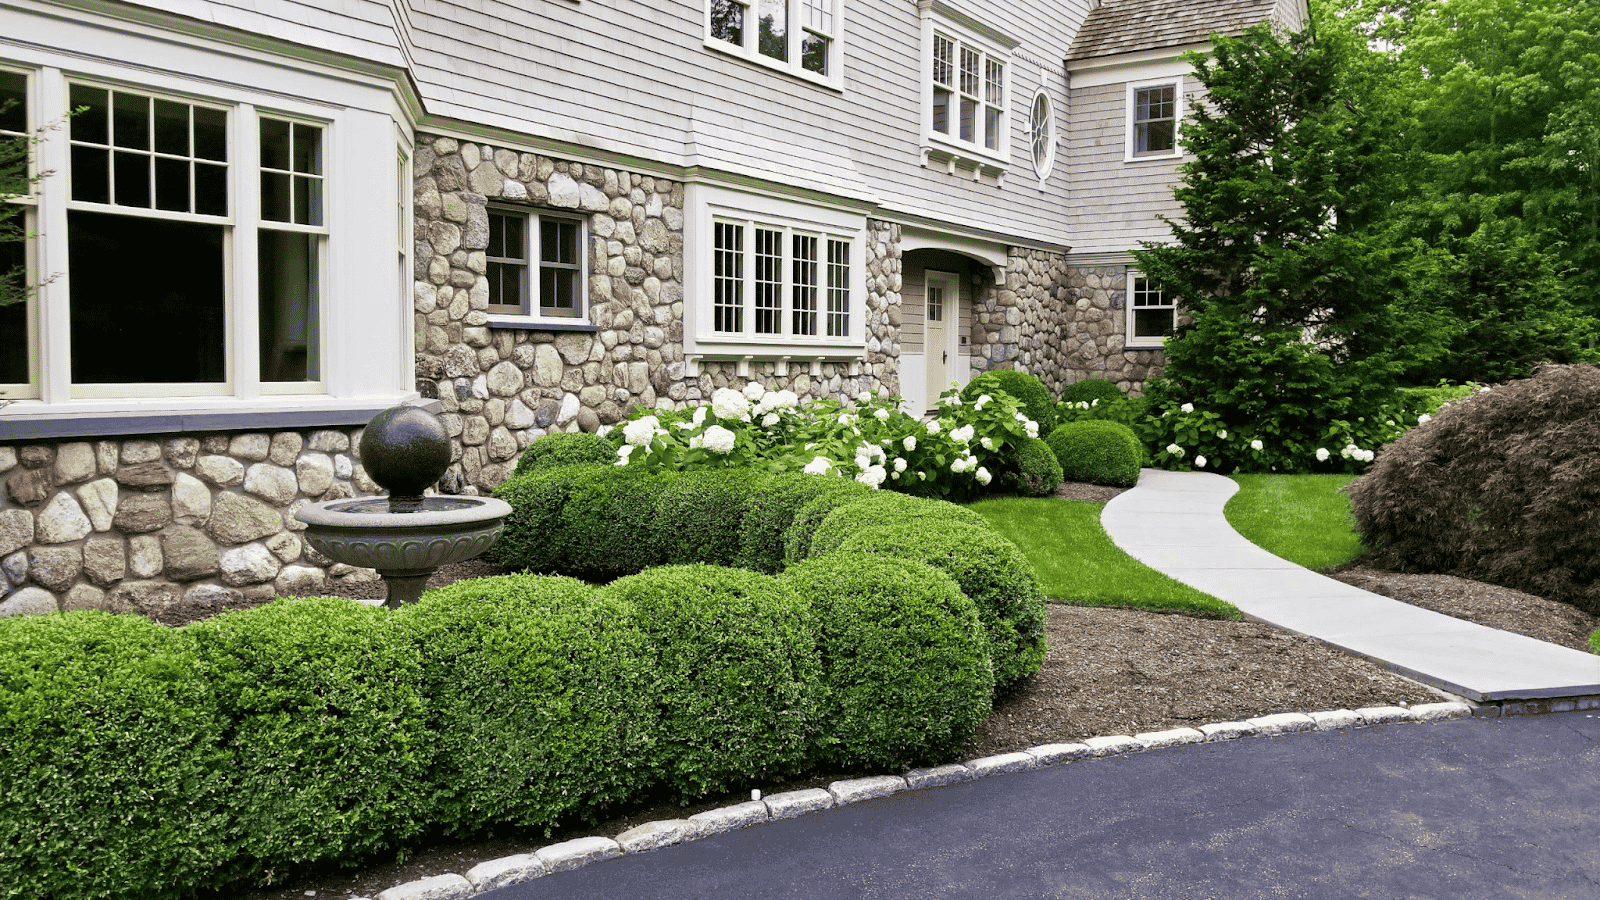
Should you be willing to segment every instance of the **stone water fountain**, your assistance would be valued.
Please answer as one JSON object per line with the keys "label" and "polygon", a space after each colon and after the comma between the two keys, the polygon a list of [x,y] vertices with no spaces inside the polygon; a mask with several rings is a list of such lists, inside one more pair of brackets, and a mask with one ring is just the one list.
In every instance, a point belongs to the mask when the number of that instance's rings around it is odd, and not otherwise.
{"label": "stone water fountain", "polygon": [[295,515],[306,524],[305,538],[322,554],[338,562],[376,569],[387,585],[386,608],[396,609],[419,598],[428,579],[439,567],[473,557],[493,544],[512,508],[502,500],[485,497],[422,495],[443,475],[451,460],[451,441],[440,417],[420,407],[400,406],[381,411],[368,422],[359,444],[360,459],[371,479],[390,493],[388,497],[335,500],[310,504]]}

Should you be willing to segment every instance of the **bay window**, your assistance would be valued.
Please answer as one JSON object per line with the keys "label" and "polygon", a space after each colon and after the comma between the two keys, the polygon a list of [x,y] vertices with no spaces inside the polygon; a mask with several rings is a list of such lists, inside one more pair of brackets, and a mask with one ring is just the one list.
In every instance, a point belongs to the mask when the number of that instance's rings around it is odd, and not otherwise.
{"label": "bay window", "polygon": [[946,163],[952,174],[957,167],[972,167],[977,174],[1003,175],[1010,153],[1011,53],[1020,42],[941,0],[932,0],[923,7],[923,164],[936,160]]}
{"label": "bay window", "polygon": [[734,222],[720,217],[713,225],[711,331],[717,335],[804,340],[849,338],[854,311],[852,281],[853,239],[847,235],[813,233],[802,227],[751,220]]}

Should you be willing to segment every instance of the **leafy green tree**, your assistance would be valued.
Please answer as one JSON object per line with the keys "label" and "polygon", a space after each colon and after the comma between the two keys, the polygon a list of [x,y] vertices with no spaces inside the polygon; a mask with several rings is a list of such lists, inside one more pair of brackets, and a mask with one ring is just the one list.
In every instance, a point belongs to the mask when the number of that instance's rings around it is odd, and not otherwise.
{"label": "leafy green tree", "polygon": [[1262,457],[1281,471],[1315,468],[1334,422],[1376,416],[1394,397],[1396,324],[1390,302],[1401,293],[1399,255],[1385,231],[1398,165],[1392,147],[1395,109],[1373,94],[1379,68],[1352,66],[1353,32],[1316,42],[1310,29],[1287,34],[1261,24],[1234,38],[1215,36],[1212,56],[1189,55],[1206,100],[1195,104],[1181,134],[1190,155],[1174,194],[1184,207],[1183,221],[1170,221],[1172,244],[1149,243],[1134,254],[1144,272],[1180,298],[1193,320],[1166,341],[1166,378],[1150,386],[1153,408],[1187,402],[1220,415],[1224,430],[1259,435],[1271,448]]}

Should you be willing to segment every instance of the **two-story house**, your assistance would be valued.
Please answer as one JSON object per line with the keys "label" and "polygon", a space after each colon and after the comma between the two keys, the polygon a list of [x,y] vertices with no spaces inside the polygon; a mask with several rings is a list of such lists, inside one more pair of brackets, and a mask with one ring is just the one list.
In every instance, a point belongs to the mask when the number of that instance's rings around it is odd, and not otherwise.
{"label": "two-story house", "polygon": [[351,439],[374,412],[401,402],[425,403],[443,415],[457,441],[444,492],[484,492],[505,479],[522,447],[548,432],[610,425],[636,406],[684,406],[751,379],[809,397],[870,392],[922,409],[949,385],[996,366],[1028,370],[1055,387],[1094,374],[1134,387],[1161,369],[1160,341],[1177,315],[1170,298],[1130,269],[1129,248],[1165,237],[1185,105],[1196,89],[1178,54],[1257,21],[1302,22],[1305,0],[531,0],[0,0],[0,136],[36,135],[37,193],[19,200],[35,241],[6,245],[0,265],[25,267],[35,296],[0,313],[0,613],[89,608],[148,610],[319,590],[331,579],[372,577],[322,558],[299,538],[293,513],[306,502],[372,492]]}

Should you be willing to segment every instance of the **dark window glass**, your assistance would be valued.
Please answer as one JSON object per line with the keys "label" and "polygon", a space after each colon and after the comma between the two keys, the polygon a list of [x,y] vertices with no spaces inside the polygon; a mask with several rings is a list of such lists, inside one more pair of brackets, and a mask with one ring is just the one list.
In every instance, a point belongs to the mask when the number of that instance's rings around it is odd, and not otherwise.
{"label": "dark window glass", "polygon": [[72,141],[100,144],[109,144],[109,102],[106,90],[78,85],[71,85],[69,93],[72,108],[88,107],[68,119],[70,137]]}
{"label": "dark window glass", "polygon": [[151,158],[148,154],[117,151],[114,156],[114,165],[115,203],[119,205],[140,208],[149,208],[151,204]]}
{"label": "dark window glass", "polygon": [[807,32],[802,39],[802,66],[805,70],[824,75],[828,74],[828,63],[829,49],[831,43],[829,39]]}
{"label": "dark window glass", "polygon": [[179,160],[157,157],[155,161],[156,208],[182,212],[190,212],[190,163],[186,160]]}
{"label": "dark window glass", "polygon": [[224,162],[228,159],[226,133],[227,113],[221,110],[193,107],[193,125],[194,155],[199,158]]}
{"label": "dark window glass", "polygon": [[[68,212],[72,378],[75,383],[220,383],[225,381],[225,333],[224,230],[222,226],[73,210]],[[183,248],[183,265],[172,265],[174,247]]]}
{"label": "dark window glass", "polygon": [[293,172],[317,175],[322,174],[321,144],[321,129],[314,126],[293,124]]}
{"label": "dark window glass", "polygon": [[156,98],[154,102],[154,122],[155,148],[157,152],[181,156],[191,156],[189,120],[190,106]]}
{"label": "dark window glass", "polygon": [[[0,306],[0,384],[26,383],[29,379],[29,358],[26,302]],[[0,276],[5,277],[9,286],[22,290],[28,283],[25,263],[27,243],[20,241],[0,242]]]}
{"label": "dark window glass", "polygon": [[196,163],[193,170],[195,186],[195,212],[208,215],[224,216],[228,214],[227,166],[202,163]]}
{"label": "dark window glass", "polygon": [[134,94],[113,93],[113,133],[114,143],[117,147],[139,150],[150,150],[150,98]]}
{"label": "dark window glass", "polygon": [[557,220],[544,220],[541,224],[541,261],[545,262],[567,264],[576,264],[577,223]]}
{"label": "dark window glass", "polygon": [[107,204],[110,200],[109,151],[90,147],[73,146],[71,150],[72,194],[74,200]]}
{"label": "dark window glass", "polygon": [[260,154],[262,167],[286,171],[290,170],[290,139],[291,127],[289,122],[271,119],[262,119],[260,123]]}
{"label": "dark window glass", "polygon": [[261,379],[267,382],[299,382],[320,380],[320,323],[317,236],[263,229],[259,233],[259,327]]}
{"label": "dark window glass", "polygon": [[576,274],[573,270],[545,268],[541,270],[541,290],[540,311],[543,315],[566,316],[576,316],[578,312],[576,293]]}
{"label": "dark window glass", "polygon": [[291,176],[283,173],[263,171],[261,175],[261,218],[268,221],[287,222],[292,221]]}
{"label": "dark window glass", "polygon": [[742,46],[744,42],[744,24],[745,6],[733,0],[712,0],[711,31],[713,38]]}
{"label": "dark window glass", "polygon": [[26,93],[27,80],[25,76],[19,73],[0,71],[0,131],[22,133],[28,131]]}
{"label": "dark window glass", "polygon": [[760,5],[758,53],[779,60],[787,60],[788,44],[787,0],[761,0]]}

